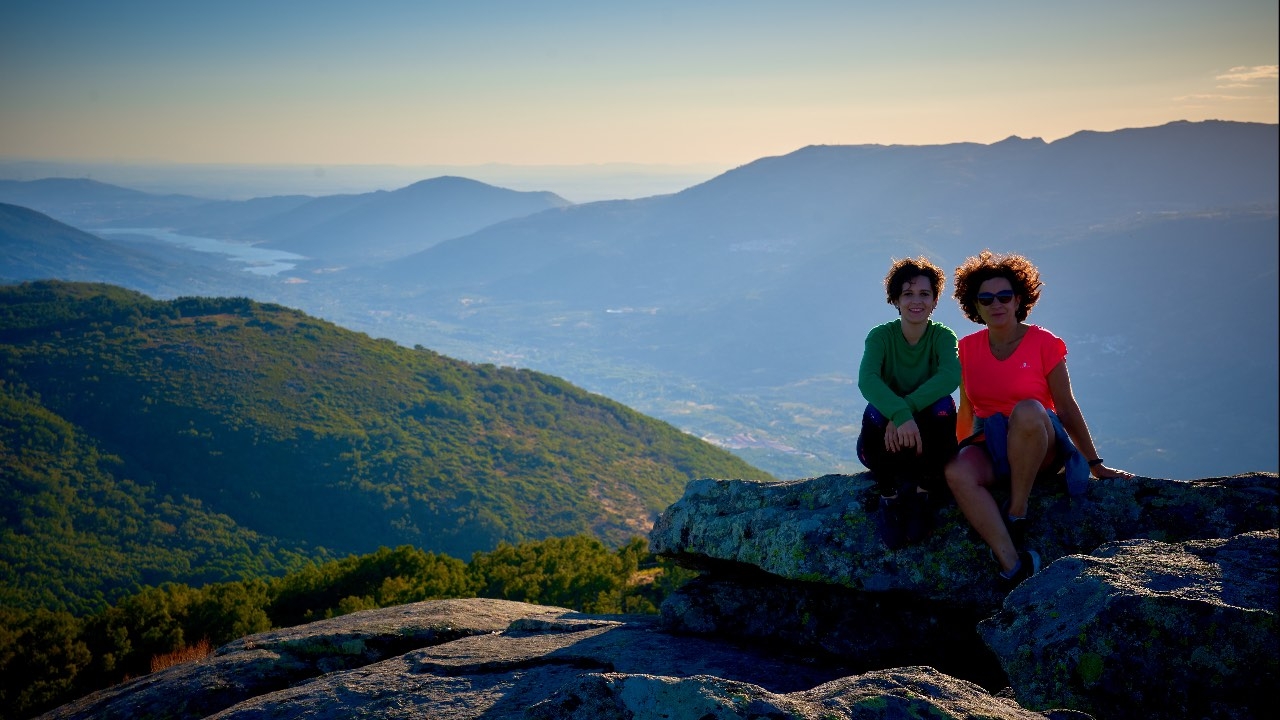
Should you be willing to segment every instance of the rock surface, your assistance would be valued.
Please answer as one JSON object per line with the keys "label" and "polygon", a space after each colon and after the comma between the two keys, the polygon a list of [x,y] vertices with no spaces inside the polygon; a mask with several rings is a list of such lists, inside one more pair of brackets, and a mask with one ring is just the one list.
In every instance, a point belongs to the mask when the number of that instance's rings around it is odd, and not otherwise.
{"label": "rock surface", "polygon": [[915,720],[919,718],[982,718],[992,720],[1011,720],[1019,718],[1085,718],[1089,716],[1062,710],[1044,714],[1028,711],[1009,699],[992,697],[975,685],[953,678],[927,667],[908,667],[839,679],[803,692],[778,695],[753,686],[712,677],[677,678],[642,675],[592,674],[580,677],[547,699],[534,706],[526,716],[532,720],[634,720],[638,718],[662,718],[696,720],[723,720],[746,718],[829,720],[836,718],[864,718],[868,720]]}
{"label": "rock surface", "polygon": [[1109,717],[1180,718],[1245,718],[1274,704],[1273,694],[1280,678],[1276,623],[1280,554],[1277,531],[1245,533],[1225,540],[1195,541],[1177,544],[1135,540],[1106,545],[1090,555],[1063,558],[1015,589],[1005,601],[1002,611],[979,625],[979,633],[1002,659],[1021,702],[1031,707],[1067,706]]}
{"label": "rock surface", "polygon": [[674,633],[746,639],[756,643],[793,648],[838,659],[858,672],[924,664],[996,692],[1008,687],[1008,678],[998,659],[977,634],[976,626],[986,615],[913,598],[902,593],[866,593],[835,586],[782,580],[765,576],[707,574],[692,580],[666,599],[661,608],[663,627]]}
{"label": "rock surface", "polygon": [[994,697],[978,686],[921,666],[850,677],[848,669],[830,661],[662,632],[654,616],[590,617],[560,609],[496,600],[472,599],[435,601],[357,613],[288,630],[263,633],[228,644],[204,660],[179,665],[94,694],[42,716],[61,719],[232,718],[429,718],[444,720],[483,718],[908,718],[1023,718],[1064,717],[1027,711],[1008,698]]}
{"label": "rock surface", "polygon": [[872,512],[876,489],[868,476],[833,476],[785,483],[697,482],[655,524],[650,547],[707,573],[669,597],[661,610],[665,626],[675,631],[718,637],[743,637],[830,654],[858,669],[926,664],[987,688],[1016,698],[1029,708],[1068,708],[1100,718],[1163,717],[1254,718],[1270,709],[1269,694],[1277,676],[1277,492],[1280,482],[1275,474],[1256,474],[1187,482],[1144,478],[1092,482],[1085,496],[1069,497],[1058,486],[1038,487],[1031,497],[1029,544],[1040,551],[1048,567],[1004,597],[993,580],[994,564],[954,507],[941,509],[939,527],[925,543],[890,553],[876,537]]}
{"label": "rock surface", "polygon": [[466,637],[501,632],[518,619],[554,619],[568,611],[500,601],[444,600],[369,611],[250,636],[231,642],[199,662],[181,664],[90,695],[43,715],[49,718],[201,718],[234,705],[239,702],[305,683],[328,673],[361,668],[415,649],[441,644]]}
{"label": "rock surface", "polygon": [[[729,480],[701,480],[689,483],[683,497],[661,514],[650,535],[650,548],[687,566],[707,570],[754,568],[780,578],[836,585],[873,592],[900,591],[909,595],[989,613],[999,608],[1005,594],[992,581],[995,569],[985,545],[970,530],[953,503],[940,508],[938,529],[924,542],[895,551],[886,550],[876,534],[873,511],[877,497],[875,484],[868,473],[854,476],[832,475],[806,480],[770,483]],[[1168,542],[1227,537],[1244,532],[1277,528],[1279,486],[1276,475],[1259,473],[1226,478],[1180,481],[1145,478],[1093,481],[1084,496],[1068,496],[1060,479],[1039,482],[1030,499],[1028,541],[1047,563],[1061,556],[1089,552],[1107,542],[1144,537]]]}

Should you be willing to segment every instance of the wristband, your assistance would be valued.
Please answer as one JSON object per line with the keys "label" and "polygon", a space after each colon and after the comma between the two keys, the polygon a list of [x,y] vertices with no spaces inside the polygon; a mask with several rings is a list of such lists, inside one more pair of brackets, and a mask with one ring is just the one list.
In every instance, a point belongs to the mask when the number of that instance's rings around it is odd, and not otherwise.
{"label": "wristband", "polygon": [[1103,464],[1104,460],[1101,458],[1096,459],[1088,461],[1088,467],[1094,467]]}

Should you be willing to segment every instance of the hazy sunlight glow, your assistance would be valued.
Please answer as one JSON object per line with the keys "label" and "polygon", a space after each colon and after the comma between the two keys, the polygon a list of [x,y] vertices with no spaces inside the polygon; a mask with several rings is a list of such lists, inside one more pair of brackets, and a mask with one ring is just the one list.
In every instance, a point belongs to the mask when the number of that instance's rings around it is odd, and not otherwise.
{"label": "hazy sunlight glow", "polygon": [[1108,130],[1201,119],[1277,122],[1277,9],[1275,1],[1022,3],[991,1],[962,4],[932,1],[901,5],[823,0],[619,4],[557,0],[535,4],[488,0],[467,3],[374,1],[357,6],[326,1],[257,3],[238,0],[196,6],[140,0],[22,2],[0,9],[0,159],[319,164],[739,164],[813,144],[992,142],[1014,135],[1052,140],[1082,130]]}

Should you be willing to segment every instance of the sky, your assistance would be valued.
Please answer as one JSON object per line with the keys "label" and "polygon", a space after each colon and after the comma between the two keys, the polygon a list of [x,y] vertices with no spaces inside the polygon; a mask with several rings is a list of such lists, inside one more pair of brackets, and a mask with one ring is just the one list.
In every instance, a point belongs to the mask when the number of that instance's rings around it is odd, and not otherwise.
{"label": "sky", "polygon": [[1275,0],[938,2],[613,0],[328,1],[0,0],[0,160],[337,165],[586,165],[612,163],[732,166],[818,144],[936,144],[965,141],[991,143],[1013,135],[1054,140],[1084,129],[1101,131],[1209,119],[1277,123],[1277,4]]}

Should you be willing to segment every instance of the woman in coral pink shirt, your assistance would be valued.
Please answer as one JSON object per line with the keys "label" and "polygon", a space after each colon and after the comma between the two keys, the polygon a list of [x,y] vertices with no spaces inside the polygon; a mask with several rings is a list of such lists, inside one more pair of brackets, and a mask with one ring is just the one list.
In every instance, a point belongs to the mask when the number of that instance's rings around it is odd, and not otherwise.
{"label": "woman in coral pink shirt", "polygon": [[[1001,583],[1010,588],[1039,570],[1039,555],[1023,545],[1028,501],[1036,476],[1045,471],[1065,469],[1070,491],[1081,493],[1090,473],[1095,477],[1131,477],[1128,473],[1107,467],[1099,456],[1071,388],[1066,362],[1067,348],[1063,341],[1045,329],[1024,322],[1040,295],[1039,270],[1022,255],[998,255],[985,251],[956,268],[954,295],[968,318],[986,327],[961,339],[957,348],[962,371],[956,432],[962,449],[946,466],[946,479],[962,513],[991,549],[1000,566]],[[992,486],[1008,482],[1008,502],[1002,509],[991,492]]]}

